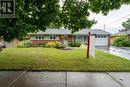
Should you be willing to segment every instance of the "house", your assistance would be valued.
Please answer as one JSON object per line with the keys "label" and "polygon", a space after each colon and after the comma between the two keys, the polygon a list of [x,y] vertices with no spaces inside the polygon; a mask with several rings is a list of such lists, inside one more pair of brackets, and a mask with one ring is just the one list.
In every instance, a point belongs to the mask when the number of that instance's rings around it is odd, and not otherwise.
{"label": "house", "polygon": [[129,34],[128,35],[130,39],[130,30],[126,31],[128,32],[124,31],[113,34],[109,37],[110,41],[110,44],[112,44],[114,40],[114,36],[115,37],[119,35]]}
{"label": "house", "polygon": [[95,35],[95,45],[98,46],[107,46],[109,45],[109,41],[108,37],[110,36],[110,33],[107,32],[100,29],[83,29],[73,33],[71,33],[71,30],[65,29],[49,29],[45,30],[44,32],[42,31],[40,31],[36,33],[31,33],[29,34],[30,38],[30,41],[31,39],[33,45],[40,44],[45,44],[52,41],[59,41],[64,44],[68,44],[72,42],[78,42],[82,43],[87,42],[87,37],[86,39],[88,32],[91,32],[91,35]]}
{"label": "house", "polygon": [[28,34],[32,37],[30,39],[32,42],[32,44],[45,44],[52,41],[58,41],[64,43],[62,44],[67,44],[71,42],[72,42],[72,34],[70,30],[66,29],[49,29],[45,30],[45,32],[41,31],[40,31],[36,33],[37,34],[33,33]]}
{"label": "house", "polygon": [[79,31],[74,33],[73,35],[74,39],[74,41],[79,42],[87,42],[87,40],[86,36],[88,33],[88,32],[92,33],[90,34],[95,36],[95,46],[108,46],[109,44],[109,39],[110,33],[107,32],[103,30],[99,29],[83,29]]}
{"label": "house", "polygon": [[15,39],[11,40],[10,42],[4,41],[2,37],[0,37],[0,42],[2,42],[3,46],[5,46],[7,48],[17,47],[18,43],[19,45],[19,40]]}

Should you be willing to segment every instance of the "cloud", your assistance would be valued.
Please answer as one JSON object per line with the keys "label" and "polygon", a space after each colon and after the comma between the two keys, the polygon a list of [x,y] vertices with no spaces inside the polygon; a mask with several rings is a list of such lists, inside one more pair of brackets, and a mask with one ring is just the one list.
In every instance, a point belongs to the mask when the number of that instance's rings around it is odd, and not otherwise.
{"label": "cloud", "polygon": [[130,6],[128,5],[122,5],[122,7],[118,10],[114,10],[109,12],[107,16],[101,15],[103,14],[99,14],[91,13],[91,14],[89,18],[91,19],[95,18],[94,19],[98,21],[97,24],[92,26],[92,28],[100,29],[98,28],[103,29],[104,27],[103,28],[104,23],[106,26],[106,30],[110,32],[110,33],[114,33],[118,32],[118,29],[119,31],[122,27],[122,22],[126,21],[128,17],[129,18],[130,18],[130,16],[127,17],[122,19],[123,20],[121,20],[117,22],[113,22],[117,20],[118,20],[123,17],[129,14],[130,14],[129,9],[130,11]]}

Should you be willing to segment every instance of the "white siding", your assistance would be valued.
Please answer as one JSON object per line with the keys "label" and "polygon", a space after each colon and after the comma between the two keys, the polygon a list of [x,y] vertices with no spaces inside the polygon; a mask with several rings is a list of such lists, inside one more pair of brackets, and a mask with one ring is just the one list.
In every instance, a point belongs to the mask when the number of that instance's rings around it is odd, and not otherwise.
{"label": "white siding", "polygon": [[102,36],[104,37],[101,36],[97,36],[99,37],[95,38],[95,46],[108,46],[108,36]]}
{"label": "white siding", "polygon": [[[95,37],[95,46],[108,46],[108,36],[103,35],[99,35]],[[82,35],[83,36],[79,35],[81,36],[78,35],[76,37],[75,35],[75,40],[74,41],[83,43],[84,42],[88,42],[86,40],[87,38],[86,37]]]}
{"label": "white siding", "polygon": [[78,42],[82,42],[80,43],[84,42],[84,36],[76,36],[75,40],[76,39],[75,41]]}

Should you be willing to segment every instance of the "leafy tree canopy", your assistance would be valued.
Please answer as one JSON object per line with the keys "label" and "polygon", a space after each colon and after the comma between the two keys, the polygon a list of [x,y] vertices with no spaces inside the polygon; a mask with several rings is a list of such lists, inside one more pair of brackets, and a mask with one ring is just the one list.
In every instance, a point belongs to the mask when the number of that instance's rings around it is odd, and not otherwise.
{"label": "leafy tree canopy", "polygon": [[[129,0],[60,0],[62,1],[56,0],[16,0],[16,18],[14,19],[0,19],[0,36],[1,36],[6,40],[8,41],[15,38],[19,38],[17,39],[24,37],[30,32],[34,32],[40,30],[44,30],[51,24],[52,24],[57,27],[59,27],[63,26],[73,31],[74,32],[84,28],[89,28],[94,24],[97,22],[94,19],[92,20],[89,19],[90,12],[99,13],[101,13],[105,15],[111,10],[115,9],[119,9],[122,4],[129,4],[130,2]],[[59,2],[62,2],[63,4],[61,7]]]}
{"label": "leafy tree canopy", "polygon": [[123,22],[122,21],[122,25],[124,29],[119,30],[121,31],[126,31],[126,33],[129,29],[130,31],[130,17],[127,21]]}

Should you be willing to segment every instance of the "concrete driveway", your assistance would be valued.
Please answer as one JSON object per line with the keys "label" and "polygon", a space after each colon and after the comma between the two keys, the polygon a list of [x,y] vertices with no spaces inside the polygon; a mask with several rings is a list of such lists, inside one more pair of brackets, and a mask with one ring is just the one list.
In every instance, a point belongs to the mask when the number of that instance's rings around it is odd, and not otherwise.
{"label": "concrete driveway", "polygon": [[126,47],[115,47],[111,46],[109,47],[95,47],[98,49],[102,50],[111,54],[113,54],[119,56],[123,58],[129,59],[130,61],[130,48]]}
{"label": "concrete driveway", "polygon": [[88,72],[34,72],[28,71],[30,72],[24,71],[0,71],[0,87],[130,87],[130,73],[124,72],[117,72],[119,73],[113,72],[108,72],[110,73],[104,72],[100,73]]}

